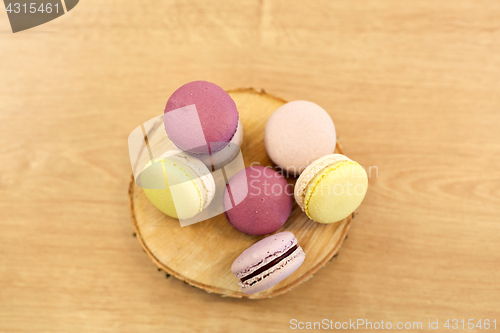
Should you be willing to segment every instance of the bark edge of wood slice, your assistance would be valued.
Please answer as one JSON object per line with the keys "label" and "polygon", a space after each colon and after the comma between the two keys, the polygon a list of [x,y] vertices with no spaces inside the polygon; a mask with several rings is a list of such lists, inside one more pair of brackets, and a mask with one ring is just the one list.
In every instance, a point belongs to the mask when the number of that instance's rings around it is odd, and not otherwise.
{"label": "bark edge of wood slice", "polygon": [[[179,221],[163,214],[151,204],[140,187],[136,185],[133,175],[129,187],[130,210],[135,233],[143,249],[159,269],[191,285],[209,292],[229,297],[256,299],[269,298],[286,293],[308,279],[334,257],[345,239],[351,223],[352,215],[342,221],[332,224],[320,224],[309,219],[295,202],[288,220],[279,231],[292,231],[306,254],[305,262],[290,276],[273,287],[252,295],[247,295],[241,292],[235,278],[230,269],[233,262],[244,250],[257,241],[267,236],[249,236],[234,229],[226,220],[224,213],[208,220],[184,227],[180,227]],[[264,131],[267,120],[276,109],[287,102],[262,90],[258,91],[252,88],[241,88],[228,91],[238,107],[244,130],[244,140],[241,148],[246,168],[255,161],[265,166],[273,166],[265,151],[264,142]],[[342,153],[342,149],[337,140],[336,153]],[[294,184],[296,179],[287,178],[288,182]]]}

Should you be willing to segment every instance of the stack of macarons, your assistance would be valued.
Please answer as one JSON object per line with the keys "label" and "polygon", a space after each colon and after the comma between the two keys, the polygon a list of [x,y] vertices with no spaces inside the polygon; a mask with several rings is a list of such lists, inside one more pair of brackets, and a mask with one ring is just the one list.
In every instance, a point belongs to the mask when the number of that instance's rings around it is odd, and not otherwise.
{"label": "stack of macarons", "polygon": [[[316,104],[308,101],[292,101],[278,108],[268,120],[264,134],[265,149],[275,168],[254,165],[238,172],[228,180],[223,195],[224,212],[229,223],[238,230],[249,235],[263,235],[272,234],[284,226],[291,213],[294,201],[311,220],[321,223],[335,223],[349,216],[362,202],[368,185],[366,172],[360,165],[342,154],[334,154],[336,143],[336,133],[334,123],[326,111]],[[232,161],[238,155],[243,139],[243,129],[235,103],[223,89],[212,83],[204,81],[195,81],[183,85],[172,94],[167,103],[164,113],[164,124],[167,135],[178,150],[168,151],[159,158],[151,160],[144,168],[139,179],[147,197],[160,211],[174,218],[185,219],[193,217],[209,206],[217,189],[211,173]],[[231,270],[238,279],[242,292],[250,294],[269,288],[290,275],[303,263],[305,256],[294,235],[287,231],[269,236],[254,244],[239,256],[233,264]],[[286,179],[298,177],[294,188]]]}
{"label": "stack of macarons", "polygon": [[239,154],[243,139],[243,127],[239,119],[239,114],[235,103],[228,93],[214,83],[203,81],[193,81],[182,86],[175,91],[168,100],[164,111],[164,127],[168,138],[176,149],[167,151],[162,155],[146,164],[138,178],[146,195],[156,208],[168,215],[181,220],[193,218],[212,203],[216,189],[215,181],[212,172],[231,162]]}

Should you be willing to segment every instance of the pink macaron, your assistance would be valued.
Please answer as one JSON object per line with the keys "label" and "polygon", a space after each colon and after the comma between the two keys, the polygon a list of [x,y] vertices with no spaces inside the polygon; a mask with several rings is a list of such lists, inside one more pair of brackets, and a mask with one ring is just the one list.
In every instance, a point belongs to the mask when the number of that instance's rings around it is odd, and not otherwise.
{"label": "pink macaron", "polygon": [[292,232],[286,231],[267,237],[252,245],[239,256],[232,264],[231,271],[239,281],[239,285],[243,293],[248,294],[253,294],[269,288],[280,282],[289,276],[302,265],[305,259],[305,254],[301,247],[297,244],[297,240]]}
{"label": "pink macaron", "polygon": [[168,100],[164,112],[164,123],[166,132],[170,140],[179,148],[187,152],[195,154],[210,154],[222,150],[231,140],[237,131],[239,116],[235,102],[222,88],[213,83],[205,81],[193,81],[182,86],[173,93]]}
{"label": "pink macaron", "polygon": [[230,179],[224,193],[224,207],[230,209],[225,209],[227,218],[230,224],[240,231],[250,235],[262,235],[271,233],[276,231],[284,225],[291,212],[293,204],[293,189],[281,175],[269,167],[257,166],[252,166],[240,171]]}
{"label": "pink macaron", "polygon": [[286,175],[297,176],[312,162],[321,157],[333,153],[336,146],[336,133],[334,124],[329,114],[322,107],[312,102],[299,100],[286,103],[277,109],[271,116],[267,122],[264,135],[264,139],[266,151],[271,160],[281,169],[286,172]]}

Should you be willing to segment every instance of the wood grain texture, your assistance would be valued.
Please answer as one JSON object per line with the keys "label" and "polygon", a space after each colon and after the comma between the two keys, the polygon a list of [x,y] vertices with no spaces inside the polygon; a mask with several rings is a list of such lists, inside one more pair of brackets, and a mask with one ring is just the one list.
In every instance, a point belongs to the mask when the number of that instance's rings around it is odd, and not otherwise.
{"label": "wood grain texture", "polygon": [[[308,279],[328,262],[338,251],[347,234],[352,216],[333,224],[319,224],[309,219],[295,202],[290,215],[284,226],[276,232],[292,231],[306,254],[306,260],[291,276],[274,286],[259,293],[248,295],[241,292],[236,279],[230,269],[233,262],[243,251],[266,236],[252,236],[243,234],[230,225],[223,214],[199,223],[181,228],[179,221],[164,214],[154,207],[146,196],[142,188],[137,185],[132,174],[129,191],[132,220],[136,234],[144,250],[157,266],[168,274],[172,275],[189,284],[209,292],[231,297],[258,299],[274,297],[286,293]],[[258,165],[273,167],[272,163],[266,153],[264,142],[264,132],[267,121],[275,110],[287,102],[266,92],[248,88],[229,91],[230,97],[235,101],[244,130],[244,140],[240,150],[245,162],[245,166]],[[152,149],[151,138],[155,138],[155,132],[164,128],[161,116],[156,124],[146,133]],[[344,153],[341,147],[338,143],[334,153]],[[295,185],[295,178],[287,178],[289,184]],[[159,151],[156,157],[165,151]]]}
{"label": "wood grain texture", "polygon": [[[496,0],[346,1],[321,0],[310,2],[284,0],[200,1],[196,0],[143,2],[123,0],[84,0],[65,16],[32,30],[11,34],[5,10],[0,12],[0,332],[281,332],[290,330],[290,318],[302,321],[365,319],[376,321],[427,321],[434,318],[443,323],[447,318],[499,319],[500,189],[500,2]],[[196,79],[210,80],[225,88],[248,87],[263,88],[288,100],[306,99],[323,106],[330,114],[350,158],[365,166],[377,166],[369,180],[369,190],[337,258],[292,292],[267,300],[239,300],[211,295],[158,272],[133,236],[127,194],[131,169],[127,148],[127,136],[137,125],[162,113],[167,98],[180,85]]]}

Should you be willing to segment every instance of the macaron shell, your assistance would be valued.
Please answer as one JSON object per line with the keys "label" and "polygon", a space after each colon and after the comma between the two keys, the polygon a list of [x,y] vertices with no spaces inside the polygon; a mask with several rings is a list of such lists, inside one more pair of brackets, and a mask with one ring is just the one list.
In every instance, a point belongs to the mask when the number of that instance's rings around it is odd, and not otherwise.
{"label": "macaron shell", "polygon": [[[168,159],[155,160],[152,167],[147,165],[141,175],[141,184],[146,195],[156,208],[168,215],[175,218],[186,219],[194,216],[202,210],[203,204],[203,198],[201,190],[194,177],[187,171],[178,164],[173,162]],[[161,187],[161,183],[166,184]],[[147,186],[151,184],[154,186]]]}
{"label": "macaron shell", "polygon": [[282,106],[275,111],[267,122],[264,135],[264,139],[266,151],[272,161],[281,167],[293,176],[297,176],[311,163],[315,160],[320,157],[334,152],[336,144],[336,133],[333,121],[327,112],[317,104],[307,101],[292,101]]}
{"label": "macaron shell", "polygon": [[[258,264],[264,265],[268,262],[274,260],[274,253],[281,253],[292,247],[295,242],[296,245],[296,239],[293,233],[289,231],[284,231],[267,237],[257,242],[248,248],[236,258],[232,265],[231,270],[234,275],[238,275],[248,270],[250,267],[260,265]],[[265,261],[267,257],[269,260]]]}
{"label": "macaron shell", "polygon": [[[276,231],[284,225],[290,214],[293,206],[293,194],[286,180],[278,173],[271,168],[260,166],[252,166],[240,171],[234,176],[230,180],[224,194],[224,207],[232,207],[226,211],[228,222],[241,232],[251,235],[262,235],[271,233]],[[231,205],[233,200],[237,206]],[[244,200],[238,202],[242,196]]]}
{"label": "macaron shell", "polygon": [[167,157],[175,163],[179,163],[181,167],[185,169],[188,174],[192,175],[200,188],[203,199],[203,205],[202,209],[204,209],[210,204],[214,197],[216,189],[215,181],[210,171],[201,160],[194,156],[178,150],[172,150],[163,154],[160,158],[165,158]]}
{"label": "macaron shell", "polygon": [[235,134],[228,145],[221,150],[210,155],[197,155],[200,161],[204,163],[208,169],[212,170],[212,165],[215,171],[224,166],[228,164],[236,158],[240,152],[243,141],[244,135],[243,125],[242,125],[240,120],[238,120],[238,126]]}
{"label": "macaron shell", "polygon": [[[154,171],[146,167],[143,171],[140,176],[144,192],[152,204],[158,209],[165,214],[172,217],[176,218],[178,217],[177,212],[174,205],[172,194],[163,174],[163,170],[158,171]],[[148,183],[161,183],[161,182],[165,183],[165,189],[152,188],[146,188]],[[159,188],[162,185],[152,185]],[[161,166],[162,170],[164,168]]]}
{"label": "macaron shell", "polygon": [[261,274],[262,275],[262,279],[251,286],[241,288],[242,292],[246,294],[253,294],[262,291],[271,287],[277,284],[288,277],[294,272],[301,266],[305,259],[305,254],[299,246],[299,250],[300,249],[295,257],[283,265],[278,264],[279,267],[268,275],[264,276],[265,273]]}
{"label": "macaron shell", "polygon": [[352,161],[347,156],[340,154],[331,154],[319,158],[313,162],[302,172],[300,176],[297,180],[294,190],[294,196],[297,203],[302,210],[305,211],[304,202],[305,194],[308,187],[311,182],[317,175],[321,171],[327,167],[335,164],[341,161]]}
{"label": "macaron shell", "polygon": [[[165,129],[169,138],[175,145],[183,150],[198,154],[205,154],[218,151],[222,149],[230,142],[236,131],[239,117],[236,105],[232,98],[220,87],[213,83],[205,81],[193,81],[182,86],[175,91],[168,100],[164,111]],[[193,114],[191,107],[193,104],[196,110]]]}
{"label": "macaron shell", "polygon": [[305,194],[304,206],[306,214],[314,221],[322,223],[332,223],[340,221],[350,215],[361,203],[365,196],[368,184],[366,171],[357,163],[353,161],[341,161],[322,170],[310,183]]}

